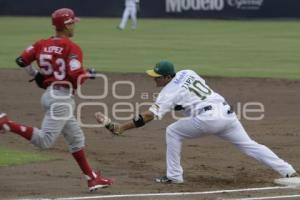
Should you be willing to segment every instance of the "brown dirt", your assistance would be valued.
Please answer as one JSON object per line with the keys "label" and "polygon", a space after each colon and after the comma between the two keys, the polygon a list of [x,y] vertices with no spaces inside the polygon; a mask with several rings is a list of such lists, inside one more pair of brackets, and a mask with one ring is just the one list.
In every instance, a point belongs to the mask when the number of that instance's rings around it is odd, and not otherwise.
{"label": "brown dirt", "polygon": [[[273,186],[272,181],[279,176],[270,169],[243,155],[231,145],[213,137],[208,137],[184,142],[182,161],[185,172],[185,185],[161,185],[153,182],[154,176],[163,175],[165,171],[165,154],[164,133],[165,127],[173,121],[169,115],[161,121],[155,121],[142,128],[133,130],[120,137],[112,137],[106,130],[97,128],[84,128],[86,139],[86,148],[89,159],[94,167],[102,170],[103,174],[109,177],[116,177],[116,182],[112,187],[96,191],[96,195],[136,193],[171,192],[185,192]],[[260,121],[249,121],[241,119],[250,136],[257,141],[268,146],[280,156],[292,164],[295,168],[300,169],[300,128],[299,124],[300,108],[300,81],[295,81],[264,79],[206,77],[208,84],[216,91],[226,97],[229,102],[238,108],[238,102],[243,103],[251,101],[262,102],[265,106],[265,118]],[[62,136],[50,150],[41,151],[31,145],[26,141],[14,134],[9,133],[1,136],[0,146],[27,152],[38,152],[46,156],[52,156],[54,160],[17,166],[0,168],[0,199],[17,198],[48,198],[91,195],[87,190],[86,182],[79,169],[68,152]],[[20,70],[1,70],[0,78],[1,82],[0,91],[1,96],[0,111],[6,112],[13,120],[39,127],[43,116],[40,104],[40,97],[43,91],[39,89],[33,84],[27,83],[28,76]],[[114,74],[108,73],[109,93],[108,97],[102,100],[88,100],[88,102],[104,102],[110,107],[118,101],[113,98],[111,92],[113,82],[121,80],[132,80],[135,84],[136,90],[134,98],[125,101],[130,102],[152,102],[152,98],[143,101],[140,96],[145,96],[145,91],[151,95],[159,91],[151,79],[141,74]],[[83,90],[85,94],[99,94],[104,81],[88,81]],[[82,121],[86,123],[95,123],[93,112],[100,109],[93,106],[83,108]],[[223,194],[210,196],[194,197],[196,199],[216,199],[221,197],[228,198],[233,196]],[[117,94],[128,94],[128,85],[123,87],[117,87]],[[257,193],[240,194],[246,198]],[[84,100],[77,98],[77,103],[84,102]],[[141,110],[145,110],[148,106],[144,106]],[[273,190],[266,194],[274,194]],[[278,190],[277,194],[281,194]]]}

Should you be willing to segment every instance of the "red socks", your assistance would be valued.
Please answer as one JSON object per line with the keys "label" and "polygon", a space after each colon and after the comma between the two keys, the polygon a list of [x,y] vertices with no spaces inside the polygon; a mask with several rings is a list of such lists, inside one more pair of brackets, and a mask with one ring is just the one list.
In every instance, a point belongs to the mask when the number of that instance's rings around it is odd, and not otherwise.
{"label": "red socks", "polygon": [[10,130],[10,131],[15,133],[23,137],[28,140],[31,140],[33,133],[33,128],[28,126],[22,125],[12,121],[9,121],[6,123]]}
{"label": "red socks", "polygon": [[75,159],[80,167],[82,171],[85,175],[89,177],[89,179],[93,179],[96,178],[96,174],[93,171],[88,162],[85,154],[83,149],[82,149],[78,151],[73,153],[72,154]]}

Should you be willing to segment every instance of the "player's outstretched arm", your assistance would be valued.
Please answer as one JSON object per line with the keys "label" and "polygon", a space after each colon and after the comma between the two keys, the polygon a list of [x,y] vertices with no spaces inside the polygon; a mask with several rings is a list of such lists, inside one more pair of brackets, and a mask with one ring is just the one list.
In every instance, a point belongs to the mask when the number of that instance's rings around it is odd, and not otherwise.
{"label": "player's outstretched arm", "polygon": [[125,131],[130,129],[137,128],[143,126],[147,123],[153,120],[155,116],[152,112],[148,111],[146,111],[144,112],[135,118],[131,121],[126,122],[119,124],[121,123],[118,123],[111,121],[112,120],[100,112],[95,113],[95,117],[98,122],[99,123],[105,126],[112,134],[116,135],[120,135]]}

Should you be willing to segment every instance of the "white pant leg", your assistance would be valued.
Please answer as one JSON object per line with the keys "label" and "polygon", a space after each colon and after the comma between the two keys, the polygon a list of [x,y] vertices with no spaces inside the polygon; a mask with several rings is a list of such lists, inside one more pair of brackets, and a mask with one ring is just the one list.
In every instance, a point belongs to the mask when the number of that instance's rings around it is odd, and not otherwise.
{"label": "white pant leg", "polygon": [[182,167],[180,163],[181,158],[181,154],[182,140],[186,138],[193,138],[200,137],[204,132],[197,124],[194,119],[195,118],[191,118],[189,119],[185,119],[179,120],[168,126],[166,130],[166,142],[167,148],[166,153],[167,173],[167,177],[170,179],[174,180],[183,181],[183,171]]}
{"label": "white pant leg", "polygon": [[180,163],[181,153],[182,139],[190,139],[199,137],[204,136],[208,134],[214,134],[219,132],[224,129],[229,122],[221,119],[223,119],[224,112],[227,116],[227,109],[223,108],[225,106],[221,105],[216,105],[214,109],[209,111],[204,112],[201,114],[194,117],[179,120],[169,126],[166,131],[167,159],[166,157],[167,165],[167,177],[171,179],[176,180],[183,181],[183,170]]}
{"label": "white pant leg", "polygon": [[60,134],[66,122],[65,120],[54,120],[50,114],[48,113],[46,113],[43,120],[42,124],[41,129],[34,128],[33,134],[30,142],[37,147],[44,149],[50,148],[56,140]]}
{"label": "white pant leg", "polygon": [[122,19],[120,25],[118,26],[122,29],[125,29],[127,23],[130,13],[130,7],[126,7],[123,13]]}
{"label": "white pant leg", "polygon": [[74,116],[72,116],[66,123],[62,131],[64,137],[69,146],[69,151],[72,153],[76,152],[83,148],[85,144],[85,139],[84,134],[81,128],[80,127],[78,122]]}
{"label": "white pant leg", "polygon": [[181,156],[182,140],[183,138],[174,133],[176,130],[176,123],[174,123],[167,128],[166,133],[166,143],[167,147],[166,154],[167,174],[167,178],[174,180],[183,181],[183,170],[181,164],[180,165]]}
{"label": "white pant leg", "polygon": [[220,105],[218,112],[216,109],[209,111],[190,119],[182,119],[170,125],[167,129],[166,133],[167,155],[167,177],[174,180],[183,180],[183,170],[180,163],[181,154],[182,140],[188,138],[195,138],[209,134],[215,135],[233,144],[244,153],[252,157],[270,167],[283,176],[289,175],[295,172],[294,168],[288,163],[281,159],[268,148],[251,140],[239,121],[235,115],[236,114],[227,114],[228,107]]}
{"label": "white pant leg", "polygon": [[[48,88],[44,93],[41,99],[41,103],[45,111],[45,115],[40,129],[35,128],[31,139],[31,143],[40,148],[45,149],[50,148],[60,134],[66,123],[68,119],[68,116],[72,116],[74,107],[73,104],[73,100],[70,96],[70,98],[61,99],[57,98],[59,96],[63,97],[64,96],[68,96],[68,92],[56,90],[55,91]],[[54,95],[58,95],[56,98]]]}
{"label": "white pant leg", "polygon": [[136,29],[137,25],[137,12],[136,7],[132,7],[130,10],[130,15],[132,23],[131,26],[132,29]]}
{"label": "white pant leg", "polygon": [[259,144],[251,139],[248,135],[239,121],[236,117],[234,118],[236,118],[234,122],[231,127],[227,130],[216,135],[218,136],[227,141],[228,141],[233,144],[241,151],[247,155],[254,158],[260,162],[270,167],[284,177],[287,175],[290,175],[295,172],[294,168],[288,163],[281,159],[273,152],[267,147],[263,145]]}

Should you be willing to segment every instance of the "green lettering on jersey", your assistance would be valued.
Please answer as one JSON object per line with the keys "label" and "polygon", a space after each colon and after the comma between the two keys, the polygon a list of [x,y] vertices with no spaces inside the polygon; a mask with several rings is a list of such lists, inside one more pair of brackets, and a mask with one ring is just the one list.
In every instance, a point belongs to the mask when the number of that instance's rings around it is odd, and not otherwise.
{"label": "green lettering on jersey", "polygon": [[206,99],[208,95],[209,96],[212,93],[210,88],[206,85],[201,82],[202,81],[196,80],[191,84],[193,85],[189,87],[189,90],[195,94],[202,100]]}

